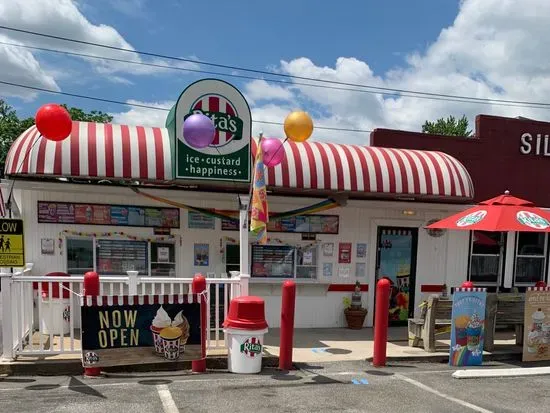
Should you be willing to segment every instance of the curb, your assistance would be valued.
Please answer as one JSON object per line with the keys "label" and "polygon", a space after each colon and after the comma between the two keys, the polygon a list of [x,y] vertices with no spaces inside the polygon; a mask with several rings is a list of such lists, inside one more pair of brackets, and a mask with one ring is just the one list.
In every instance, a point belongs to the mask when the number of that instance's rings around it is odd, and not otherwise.
{"label": "curb", "polygon": [[[33,375],[50,376],[74,376],[83,375],[83,369],[81,359],[74,359],[72,360],[51,360],[29,361],[0,362],[0,375],[17,376],[29,376]],[[174,363],[152,363],[110,367],[101,370],[107,373],[137,373],[157,371],[159,372],[172,371],[191,370],[191,361],[183,361]],[[219,356],[206,358],[206,368],[209,370],[228,370],[227,356]],[[279,361],[278,357],[272,356],[264,356],[262,362],[262,368],[277,367]]]}
{"label": "curb", "polygon": [[[420,356],[389,356],[385,359],[389,362],[401,362],[424,363],[443,363],[447,364],[449,361],[449,355],[434,354],[436,355]],[[518,361],[522,361],[522,353],[518,352],[511,353],[501,353],[483,354],[483,362],[490,361],[512,361],[510,360]],[[374,357],[369,357],[365,361],[372,363]]]}

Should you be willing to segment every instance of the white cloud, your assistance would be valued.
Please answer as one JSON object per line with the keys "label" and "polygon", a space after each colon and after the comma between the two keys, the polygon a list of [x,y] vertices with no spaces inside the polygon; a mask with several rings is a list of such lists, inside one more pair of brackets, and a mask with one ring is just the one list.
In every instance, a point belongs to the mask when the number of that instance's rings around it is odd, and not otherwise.
{"label": "white cloud", "polygon": [[158,127],[164,127],[168,112],[168,111],[158,109],[170,109],[175,103],[175,101],[153,102],[144,102],[133,100],[128,100],[127,103],[131,105],[137,105],[150,106],[157,109],[138,107],[131,107],[131,109],[127,111],[116,113],[110,113],[113,117],[113,122],[119,124]]}
{"label": "white cloud", "polygon": [[[550,20],[550,1],[543,0],[463,0],[454,22],[441,33],[426,50],[409,52],[402,66],[383,73],[375,73],[368,63],[352,57],[339,57],[333,66],[320,66],[307,57],[302,57],[280,63],[276,70],[291,75],[373,86],[443,94],[537,102],[550,102],[550,60],[545,56],[550,47],[550,26],[543,23]],[[382,95],[378,93],[315,88],[294,84],[291,88],[262,81],[249,82],[243,89],[251,104],[253,119],[281,123],[289,112],[300,107],[308,108],[314,117],[315,125],[367,130],[382,127],[419,131],[425,120],[433,120],[445,116],[466,114],[470,120],[472,129],[475,115],[481,113],[514,117],[519,116],[550,121],[550,109],[542,109],[442,100],[431,100],[414,97]],[[368,144],[369,133],[330,131],[317,128],[313,139]],[[255,123],[252,130],[256,135],[261,129],[268,136],[283,136],[282,126]],[[333,85],[338,88],[359,88],[349,86]],[[308,83],[302,79],[296,83]]]}

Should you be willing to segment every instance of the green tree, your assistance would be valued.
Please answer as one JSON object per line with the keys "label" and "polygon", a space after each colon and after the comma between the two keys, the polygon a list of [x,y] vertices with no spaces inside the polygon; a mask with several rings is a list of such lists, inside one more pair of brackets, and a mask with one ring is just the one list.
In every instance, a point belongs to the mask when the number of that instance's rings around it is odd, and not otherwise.
{"label": "green tree", "polygon": [[456,119],[454,116],[450,116],[447,118],[440,118],[434,122],[426,121],[422,127],[422,132],[425,133],[442,135],[453,136],[464,136],[468,137],[472,136],[472,130],[469,130],[469,121],[464,114],[460,119]]}
{"label": "green tree", "polygon": [[[14,140],[22,134],[27,129],[34,124],[34,118],[30,117],[22,119],[18,117],[16,111],[5,101],[0,98],[0,164],[3,168],[7,154]],[[81,121],[101,123],[108,123],[112,121],[113,117],[106,113],[99,111],[86,112],[81,109],[73,107],[69,107],[64,104],[60,106],[64,106],[68,111],[73,121]]]}

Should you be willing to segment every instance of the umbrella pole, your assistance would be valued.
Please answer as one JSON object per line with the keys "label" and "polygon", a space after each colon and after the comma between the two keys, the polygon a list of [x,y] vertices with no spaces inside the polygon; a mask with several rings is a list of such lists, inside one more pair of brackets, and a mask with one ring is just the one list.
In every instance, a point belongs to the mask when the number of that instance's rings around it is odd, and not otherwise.
{"label": "umbrella pole", "polygon": [[504,243],[504,232],[500,232],[500,240],[499,245],[500,249],[499,264],[499,275],[497,279],[496,293],[498,294],[502,282],[503,272],[505,270],[504,253],[505,246]]}

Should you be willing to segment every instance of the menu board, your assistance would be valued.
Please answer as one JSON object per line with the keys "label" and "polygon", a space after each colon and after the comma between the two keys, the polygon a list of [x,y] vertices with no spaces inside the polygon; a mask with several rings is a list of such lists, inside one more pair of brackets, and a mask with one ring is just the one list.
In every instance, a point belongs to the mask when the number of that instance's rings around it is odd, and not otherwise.
{"label": "menu board", "polygon": [[143,274],[148,272],[148,243],[143,241],[136,241],[101,239],[96,244],[97,269],[100,274],[109,274],[113,275],[122,274],[126,275],[126,271],[138,271]]}
{"label": "menu board", "polygon": [[235,220],[221,219],[221,229],[224,231],[239,231],[239,221]]}
{"label": "menu board", "polygon": [[188,211],[188,227],[191,229],[215,229],[215,218],[212,216],[204,214],[194,211]]}
{"label": "menu board", "polygon": [[295,248],[288,246],[256,245],[252,245],[252,277],[259,277],[286,278],[294,278],[294,272]]}
{"label": "menu board", "polygon": [[65,203],[42,201],[38,201],[38,223],[58,223],[92,225],[108,225],[142,227],[179,228],[180,224],[180,216],[178,208],[162,208],[116,205],[72,203]]}
{"label": "menu board", "polygon": [[267,227],[268,232],[279,232],[302,233],[329,234],[338,234],[339,230],[339,216],[335,215],[305,215],[299,216],[278,219],[274,218],[269,220]]}

